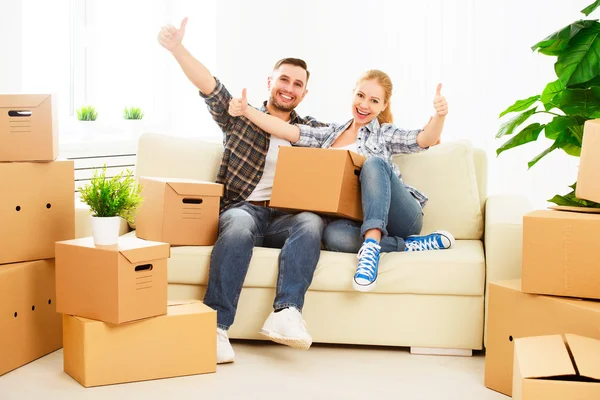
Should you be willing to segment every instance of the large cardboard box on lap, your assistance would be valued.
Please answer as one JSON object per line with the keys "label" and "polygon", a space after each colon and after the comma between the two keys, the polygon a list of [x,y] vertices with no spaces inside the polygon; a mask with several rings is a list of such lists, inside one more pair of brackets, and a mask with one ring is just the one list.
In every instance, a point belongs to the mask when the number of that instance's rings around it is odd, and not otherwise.
{"label": "large cardboard box on lap", "polygon": [[54,161],[58,156],[58,127],[57,108],[51,95],[45,94],[16,94],[12,95],[0,95],[0,162],[11,161]]}
{"label": "large cardboard box on lap", "polygon": [[579,198],[589,200],[600,203],[600,119],[586,121],[584,127],[584,132],[581,150],[576,191],[576,196]]}
{"label": "large cardboard box on lap", "polygon": [[571,334],[520,338],[515,339],[513,385],[513,400],[561,400],[565,399],[592,400],[600,399],[600,341],[593,339]]}
{"label": "large cardboard box on lap", "polygon": [[489,284],[489,294],[487,332],[485,374],[484,383],[486,387],[502,393],[511,396],[513,380],[514,340],[523,337],[570,333],[600,340],[600,302],[551,296],[545,296],[526,294],[521,291],[521,280],[493,283]]}
{"label": "large cardboard box on lap", "polygon": [[42,260],[29,262],[0,265],[0,376],[54,351],[62,347],[62,316],[56,312],[55,279],[54,260]]}
{"label": "large cardboard box on lap", "polygon": [[223,185],[215,183],[189,179],[162,178],[140,177],[143,201],[136,217],[136,233],[137,237],[148,240],[168,243],[172,245],[191,245],[202,246],[213,245],[217,238],[220,207],[220,198],[223,194]]}
{"label": "large cardboard box on lap", "polygon": [[119,324],[165,314],[167,310],[167,260],[171,254],[169,244],[146,241],[130,237],[120,237],[118,245],[108,246],[95,246],[92,237],[56,243],[56,276],[57,312],[65,314],[75,315],[109,323]]}
{"label": "large cardboard box on lap", "polygon": [[362,203],[359,178],[361,168],[365,158],[359,154],[346,150],[307,148],[295,147],[281,147],[279,151],[270,203],[271,207],[300,211],[309,211],[362,221]]}
{"label": "large cardboard box on lap", "polygon": [[113,384],[214,372],[216,371],[216,312],[199,301],[182,301],[168,306],[166,315],[120,325],[114,325],[75,316],[64,315],[64,371],[85,387]]}
{"label": "large cardboard box on lap", "polygon": [[522,287],[523,292],[527,293],[596,299],[600,299],[600,248],[599,244],[600,224],[600,214],[593,213],[573,212],[550,210],[538,210],[525,215],[523,219]]}
{"label": "large cardboard box on lap", "polygon": [[8,163],[0,163],[0,264],[54,258],[56,241],[69,240],[75,238],[75,224],[74,165],[73,161],[56,161],[41,163],[22,162]]}

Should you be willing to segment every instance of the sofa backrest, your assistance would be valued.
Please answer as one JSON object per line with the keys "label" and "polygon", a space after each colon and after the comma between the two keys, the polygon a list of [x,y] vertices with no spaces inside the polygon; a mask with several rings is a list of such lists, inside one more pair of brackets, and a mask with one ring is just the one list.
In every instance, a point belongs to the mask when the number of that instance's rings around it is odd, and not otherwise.
{"label": "sofa backrest", "polygon": [[[448,230],[458,239],[481,239],[483,232],[483,221],[482,210],[485,203],[487,182],[487,162],[485,154],[482,150],[472,148],[468,141],[457,141],[441,144],[421,153],[396,156],[393,161],[399,166],[405,181],[420,190],[430,198],[425,210],[423,234],[439,229]],[[199,140],[147,133],[140,136],[136,168],[136,176],[150,176],[188,178],[209,181],[215,181],[220,163],[223,148],[221,144],[204,142]]]}

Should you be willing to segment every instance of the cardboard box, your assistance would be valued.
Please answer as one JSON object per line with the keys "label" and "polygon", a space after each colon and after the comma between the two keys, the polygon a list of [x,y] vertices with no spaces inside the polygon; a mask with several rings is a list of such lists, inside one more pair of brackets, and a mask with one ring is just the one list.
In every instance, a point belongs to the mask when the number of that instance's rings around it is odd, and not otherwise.
{"label": "cardboard box", "polygon": [[600,230],[600,214],[545,210],[538,210],[525,215],[523,219],[522,286],[523,292],[527,293],[600,299],[600,249],[598,237]]}
{"label": "cardboard box", "polygon": [[118,245],[108,246],[95,246],[92,237],[56,243],[56,274],[57,312],[84,317],[110,323],[117,324],[165,314],[167,305],[167,260],[170,255],[169,245],[164,243],[150,242],[131,237],[120,237]]}
{"label": "cardboard box", "polygon": [[515,340],[513,392],[513,400],[560,400],[564,399],[593,400],[600,399],[600,341],[593,339],[575,335],[566,334],[564,338],[560,335],[522,338]]}
{"label": "cardboard box", "polygon": [[510,396],[512,394],[514,339],[531,336],[559,334],[567,332],[600,340],[600,302],[549,296],[543,296],[521,293],[521,280],[514,280],[489,284],[489,290],[486,359],[484,383],[486,387]]}
{"label": "cardboard box", "polygon": [[55,281],[54,260],[45,260],[21,263],[0,265],[0,376],[54,351],[62,347],[62,322],[61,315],[56,312]]}
{"label": "cardboard box", "polygon": [[586,121],[584,127],[584,132],[580,157],[580,162],[578,172],[578,177],[576,189],[576,197],[600,203],[600,119]]}
{"label": "cardboard box", "polygon": [[74,165],[72,161],[57,161],[48,163],[0,163],[0,264],[54,258],[54,242],[73,239],[75,235],[74,180]]}
{"label": "cardboard box", "polygon": [[361,168],[365,158],[347,150],[323,149],[292,147],[280,147],[274,180],[270,206],[284,209],[309,211],[362,221],[362,203],[359,178]]}
{"label": "cardboard box", "polygon": [[218,231],[218,223],[220,208],[220,198],[223,194],[223,185],[209,182],[188,179],[158,178],[140,177],[143,201],[136,217],[136,236],[148,240],[164,242],[174,245],[212,245],[216,242]]}
{"label": "cardboard box", "polygon": [[64,315],[64,371],[85,387],[113,384],[216,372],[216,312],[198,301],[169,305],[167,315],[122,325],[112,325],[80,317]]}
{"label": "cardboard box", "polygon": [[54,161],[58,156],[58,147],[57,108],[54,103],[52,96],[47,94],[35,95],[24,95],[0,95],[0,162],[11,161]]}

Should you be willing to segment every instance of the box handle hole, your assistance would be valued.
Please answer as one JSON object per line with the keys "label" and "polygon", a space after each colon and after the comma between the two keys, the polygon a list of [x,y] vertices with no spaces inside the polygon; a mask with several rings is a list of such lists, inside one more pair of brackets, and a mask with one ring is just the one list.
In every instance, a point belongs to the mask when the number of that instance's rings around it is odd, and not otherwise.
{"label": "box handle hole", "polygon": [[14,317],[17,318],[18,314],[17,312],[14,312]]}
{"label": "box handle hole", "polygon": [[139,265],[135,267],[135,271],[137,272],[144,271],[150,271],[153,269],[153,265],[151,264],[142,264],[144,265]]}
{"label": "box handle hole", "polygon": [[16,210],[18,213],[21,209],[21,206],[16,206]]}
{"label": "box handle hole", "polygon": [[186,198],[185,198],[181,201],[185,204],[200,204],[204,201],[202,199]]}
{"label": "box handle hole", "polygon": [[513,336],[509,336],[509,341],[513,342],[511,341],[513,341]]}
{"label": "box handle hole", "polygon": [[9,110],[8,113],[9,117],[30,117],[32,114],[32,112],[28,110]]}
{"label": "box handle hole", "polygon": [[49,203],[47,203],[46,206],[47,209],[49,209],[53,206]]}

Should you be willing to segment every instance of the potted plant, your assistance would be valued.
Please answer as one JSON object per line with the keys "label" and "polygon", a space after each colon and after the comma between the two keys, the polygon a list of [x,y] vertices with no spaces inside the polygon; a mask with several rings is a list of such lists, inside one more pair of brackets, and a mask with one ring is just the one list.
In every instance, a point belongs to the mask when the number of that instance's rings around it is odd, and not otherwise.
{"label": "potted plant", "polygon": [[81,200],[88,205],[91,211],[92,231],[95,245],[117,245],[121,218],[125,219],[129,222],[133,222],[133,218],[142,200],[141,195],[141,186],[135,180],[130,170],[123,171],[113,177],[107,177],[107,165],[100,169],[96,169],[90,183],[80,189]]}
{"label": "potted plant", "polygon": [[[553,141],[552,145],[528,162],[529,169],[546,155],[557,149],[561,149],[569,155],[579,157],[581,150],[585,120],[600,118],[600,23],[596,20],[578,20],[559,30],[532,46],[532,50],[545,55],[558,57],[554,67],[558,79],[547,84],[541,94],[517,101],[500,114],[500,118],[509,113],[519,113],[500,125],[496,138],[514,135],[496,150],[497,155],[507,150],[527,143],[536,141],[543,131],[546,138]],[[576,183],[570,186],[574,190],[564,196],[556,195],[549,201],[561,206],[600,207],[600,204],[576,198],[575,193]],[[580,11],[587,16],[600,6],[599,0]],[[535,115],[547,121],[542,123],[537,122],[531,123],[523,128],[518,128]]]}
{"label": "potted plant", "polygon": [[125,107],[124,112],[124,118],[127,120],[141,120],[144,116],[144,114],[140,108],[134,107],[128,107],[130,108]]}
{"label": "potted plant", "polygon": [[79,121],[95,121],[97,118],[98,114],[97,112],[93,106],[82,106],[81,108],[77,109],[77,116]]}

